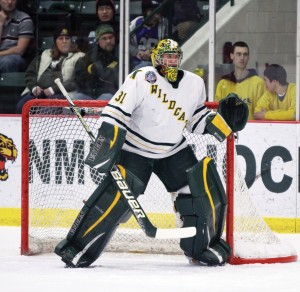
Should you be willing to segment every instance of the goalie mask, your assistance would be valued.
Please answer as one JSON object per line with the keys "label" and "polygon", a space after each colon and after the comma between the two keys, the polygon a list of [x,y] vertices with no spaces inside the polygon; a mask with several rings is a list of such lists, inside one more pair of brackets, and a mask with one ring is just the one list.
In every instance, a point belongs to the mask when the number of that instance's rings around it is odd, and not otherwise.
{"label": "goalie mask", "polygon": [[170,39],[164,39],[159,41],[157,45],[152,49],[151,54],[151,58],[152,64],[155,68],[160,67],[160,71],[163,76],[170,82],[174,82],[177,80],[178,72],[182,57],[182,50],[177,42]]}

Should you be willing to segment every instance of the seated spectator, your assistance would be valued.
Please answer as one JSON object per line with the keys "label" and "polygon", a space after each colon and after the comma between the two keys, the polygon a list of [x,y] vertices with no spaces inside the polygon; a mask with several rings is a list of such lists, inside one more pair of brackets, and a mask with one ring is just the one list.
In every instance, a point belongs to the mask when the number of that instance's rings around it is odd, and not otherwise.
{"label": "seated spectator", "polygon": [[144,0],[142,2],[142,11],[143,15],[138,17],[131,21],[130,26],[130,46],[131,66],[131,70],[135,70],[142,67],[152,65],[150,58],[150,51],[158,42],[160,40],[168,37],[168,20],[160,15],[160,11],[152,15],[154,10],[160,5],[158,1]]}
{"label": "seated spectator", "polygon": [[258,120],[295,120],[296,116],[296,84],[287,82],[287,74],[285,69],[281,66],[277,64],[273,64],[266,67],[264,74],[264,82],[267,90],[260,98],[257,103],[254,113],[254,118]]}
{"label": "seated spectator", "polygon": [[25,70],[27,65],[27,61],[25,57],[26,52],[29,47],[30,43],[33,38],[34,34],[33,22],[29,15],[21,11],[17,10],[17,0],[10,1],[4,0],[0,0],[0,73],[13,72],[21,72]]}
{"label": "seated spectator", "polygon": [[87,49],[87,43],[90,47],[90,45],[94,44],[96,40],[96,36],[95,31],[96,28],[101,24],[108,24],[113,28],[115,32],[115,37],[118,44],[119,40],[119,22],[116,21],[116,5],[114,0],[97,0],[96,3],[96,13],[98,20],[96,24],[95,22],[95,29],[90,32],[85,29],[83,24],[79,29],[79,32],[80,36],[78,40],[81,49],[82,48],[85,52]]}
{"label": "seated spectator", "polygon": [[54,41],[54,45],[52,49],[47,49],[39,56],[34,59],[28,67],[25,74],[25,79],[27,86],[22,94],[22,98],[18,103],[16,109],[16,113],[21,113],[23,105],[29,100],[37,98],[63,99],[64,97],[57,86],[54,81],[56,78],[60,78],[64,86],[71,96],[76,92],[75,67],[76,64],[79,59],[84,56],[84,53],[80,52],[77,47],[72,41],[72,38],[69,29],[64,27],[60,27],[55,30],[53,37]]}
{"label": "seated spectator", "polygon": [[197,4],[197,0],[176,0],[174,4],[174,7],[173,24],[176,28],[175,33],[175,38],[179,41],[183,39],[188,36],[189,33],[193,28],[200,20],[201,19],[201,15],[200,10]]}
{"label": "seated spectator", "polygon": [[96,30],[96,43],[91,47],[86,56],[79,61],[76,65],[76,69],[77,83],[79,87],[78,93],[74,97],[74,99],[79,99],[86,100],[91,99],[106,100],[110,100],[118,88],[118,74],[119,70],[118,63],[118,47],[116,46],[115,33],[113,28],[107,24],[101,24]]}

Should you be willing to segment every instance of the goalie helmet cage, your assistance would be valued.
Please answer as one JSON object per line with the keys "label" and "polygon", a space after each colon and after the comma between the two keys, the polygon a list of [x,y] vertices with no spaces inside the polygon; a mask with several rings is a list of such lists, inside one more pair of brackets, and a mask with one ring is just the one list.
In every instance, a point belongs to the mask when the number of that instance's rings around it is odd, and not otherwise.
{"label": "goalie helmet cage", "polygon": [[[84,164],[84,159],[89,151],[90,143],[89,136],[75,115],[69,108],[68,102],[63,100],[32,100],[25,104],[22,114],[22,180],[21,219],[21,255],[27,255],[48,252],[53,252],[55,245],[62,239],[66,237],[67,233],[83,204],[102,180],[103,176]],[[264,263],[275,263],[292,262],[297,260],[296,250],[287,242],[283,242],[268,226],[259,214],[251,197],[238,165],[233,134],[228,138],[226,142],[220,143],[210,135],[203,136],[185,133],[186,139],[193,149],[198,159],[208,155],[215,161],[228,198],[228,206],[225,236],[233,251],[228,263],[235,264]],[[147,237],[141,230],[132,215],[129,221],[120,225],[105,250],[110,251],[183,254],[179,247],[179,239],[161,240]],[[154,225],[160,228],[173,228],[180,225],[181,221],[173,211],[172,194],[167,193],[164,187],[157,177],[153,174],[144,194],[139,196],[139,201]],[[98,129],[97,121],[107,101],[73,101],[78,108],[84,108],[86,113],[84,118],[92,131],[95,135]],[[210,102],[207,106],[215,110],[218,104]]]}

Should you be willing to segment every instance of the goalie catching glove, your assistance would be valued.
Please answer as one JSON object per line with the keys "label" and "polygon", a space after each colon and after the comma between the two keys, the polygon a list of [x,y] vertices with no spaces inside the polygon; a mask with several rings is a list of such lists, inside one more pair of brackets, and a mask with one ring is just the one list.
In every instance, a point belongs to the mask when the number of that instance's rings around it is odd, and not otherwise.
{"label": "goalie catching glove", "polygon": [[207,117],[207,122],[206,131],[213,135],[217,140],[221,142],[225,140],[232,132],[236,132],[242,130],[245,126],[248,120],[249,110],[247,104],[242,100],[234,93],[230,93],[227,97],[223,99],[219,102],[219,106],[216,115],[211,115]]}
{"label": "goalie catching glove", "polygon": [[241,131],[245,126],[247,122],[249,114],[249,109],[246,103],[235,94],[234,93],[230,93],[226,98],[220,100],[218,110],[217,112],[221,115],[233,132]]}

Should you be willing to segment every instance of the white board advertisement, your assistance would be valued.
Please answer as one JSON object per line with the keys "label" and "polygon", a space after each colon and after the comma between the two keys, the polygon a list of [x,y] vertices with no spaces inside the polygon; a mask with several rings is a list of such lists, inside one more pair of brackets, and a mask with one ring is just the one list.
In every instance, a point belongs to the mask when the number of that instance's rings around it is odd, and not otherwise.
{"label": "white board advertisement", "polygon": [[21,118],[12,116],[4,116],[0,118],[0,207],[20,207],[21,201],[21,156],[22,141],[21,128]]}
{"label": "white board advertisement", "polygon": [[241,168],[249,189],[251,196],[255,197],[256,204],[261,213],[268,217],[290,217],[295,218],[297,202],[297,165],[298,157],[297,134],[297,124],[293,123],[248,123],[245,129],[239,135],[239,139],[236,145]]}
{"label": "white board advertisement", "polygon": [[[299,131],[297,123],[253,123],[249,122],[244,130],[239,133],[239,137],[236,146],[240,168],[249,188],[250,195],[255,198],[256,203],[259,210],[262,215],[268,217],[282,217],[295,218],[300,215],[299,208],[299,197],[297,188],[298,184],[298,141]],[[0,149],[5,149],[7,141],[12,141],[17,151],[17,155],[14,162],[9,159],[5,159],[0,150],[0,171],[7,172],[8,177],[5,179],[0,179],[0,207],[15,207],[19,208],[21,203],[21,149],[22,145],[21,124],[21,117],[3,116],[0,119],[0,134],[2,138]]]}

